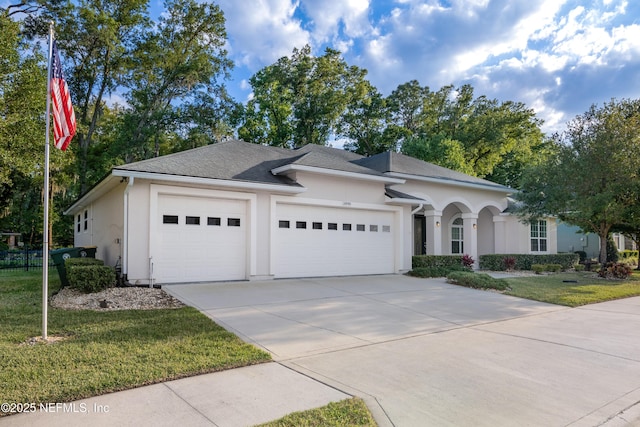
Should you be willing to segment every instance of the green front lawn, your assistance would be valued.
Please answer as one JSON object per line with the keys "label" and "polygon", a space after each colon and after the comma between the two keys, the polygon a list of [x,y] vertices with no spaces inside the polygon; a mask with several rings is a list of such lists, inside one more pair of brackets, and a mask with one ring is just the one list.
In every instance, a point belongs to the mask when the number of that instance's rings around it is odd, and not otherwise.
{"label": "green front lawn", "polygon": [[[607,280],[594,277],[594,273],[583,272],[579,273],[562,273],[525,277],[515,277],[505,279],[512,290],[507,290],[504,294],[555,304],[564,305],[572,307],[640,295],[640,272],[634,271],[632,276],[627,280]],[[575,280],[577,283],[570,282]]]}
{"label": "green front lawn", "polygon": [[[213,322],[195,309],[188,307],[170,310],[135,310],[100,312],[84,310],[69,311],[49,307],[48,336],[66,336],[64,340],[55,343],[28,345],[25,340],[42,335],[41,272],[3,272],[0,279],[0,402],[64,402],[178,378],[270,361],[270,355],[242,341]],[[53,273],[50,282],[51,293],[59,287],[59,278]]]}
{"label": "green front lawn", "polygon": [[280,419],[260,425],[259,427],[342,427],[346,426],[359,427],[375,427],[377,425],[365,404],[360,398],[352,398],[337,402],[333,402],[323,407],[306,411],[292,413]]}

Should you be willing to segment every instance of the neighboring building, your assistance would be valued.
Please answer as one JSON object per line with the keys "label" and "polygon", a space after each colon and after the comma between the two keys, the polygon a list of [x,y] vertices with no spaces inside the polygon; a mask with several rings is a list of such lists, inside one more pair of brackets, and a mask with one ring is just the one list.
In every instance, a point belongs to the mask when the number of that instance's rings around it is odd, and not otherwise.
{"label": "neighboring building", "polygon": [[112,266],[119,262],[129,282],[137,284],[266,279],[276,278],[401,273],[411,269],[411,257],[415,254],[468,254],[477,260],[479,255],[493,253],[553,253],[557,252],[555,220],[546,219],[527,226],[507,212],[509,188],[389,151],[369,158],[347,151],[315,145],[292,150],[234,141],[229,141],[113,168],[112,173],[71,206],[65,213],[74,215],[75,246],[97,246],[97,256]]}
{"label": "neighboring building", "polygon": [[[559,221],[557,229],[558,252],[571,252],[582,251],[586,252],[588,258],[594,259],[598,259],[600,250],[600,237],[594,233],[583,233],[580,228],[576,226],[572,226]],[[623,235],[618,233],[613,233],[612,237],[619,251],[626,250],[637,250],[636,246],[633,240],[627,238]]]}

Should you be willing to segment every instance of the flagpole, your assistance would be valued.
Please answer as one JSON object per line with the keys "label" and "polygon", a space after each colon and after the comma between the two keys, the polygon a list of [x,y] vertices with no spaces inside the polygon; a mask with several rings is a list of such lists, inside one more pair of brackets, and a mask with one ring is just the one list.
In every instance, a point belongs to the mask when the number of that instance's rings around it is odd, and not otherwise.
{"label": "flagpole", "polygon": [[47,341],[48,293],[49,233],[49,164],[50,146],[49,142],[50,134],[50,104],[52,49],[53,41],[53,29],[54,23],[50,22],[47,77],[46,108],[46,126],[45,147],[44,190],[44,196],[43,243],[43,253],[42,257],[43,261],[42,268],[43,273],[42,308],[42,336],[43,340]]}

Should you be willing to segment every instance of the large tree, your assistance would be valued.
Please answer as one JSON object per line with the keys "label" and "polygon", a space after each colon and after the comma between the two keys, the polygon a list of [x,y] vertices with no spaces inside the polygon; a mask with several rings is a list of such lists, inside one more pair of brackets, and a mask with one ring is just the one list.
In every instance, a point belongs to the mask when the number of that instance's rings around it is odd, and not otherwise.
{"label": "large tree", "polygon": [[526,164],[540,160],[547,154],[548,143],[540,130],[541,121],[537,119],[534,112],[521,103],[509,101],[502,102],[482,96],[475,98],[473,88],[469,85],[464,85],[456,89],[452,86],[446,86],[435,92],[420,87],[416,81],[399,86],[390,96],[388,102],[396,109],[394,126],[400,126],[406,136],[401,149],[406,154],[472,175],[489,179],[502,184],[517,187],[522,170]]}
{"label": "large tree", "polygon": [[624,224],[628,216],[628,209],[636,203],[640,177],[640,100],[626,100],[619,101],[613,100],[600,107],[593,105],[587,112],[568,123],[566,131],[555,136],[558,153],[547,161],[527,171],[518,197],[523,203],[521,213],[526,220],[546,215],[556,215],[563,221],[580,227],[583,231],[596,233],[600,238],[600,261],[606,260],[607,237],[616,224]]}
{"label": "large tree", "polygon": [[273,64],[262,69],[249,80],[255,96],[248,104],[244,112],[243,122],[238,131],[240,137],[256,143],[267,143],[274,146],[299,147],[310,143],[324,145],[337,133],[338,122],[350,105],[365,96],[368,87],[364,78],[366,71],[354,66],[348,66],[338,51],[327,48],[324,55],[316,57],[311,54],[311,49],[308,45],[301,49],[294,49],[292,57],[283,57]]}
{"label": "large tree", "polygon": [[20,34],[20,27],[4,13],[0,12],[0,81],[0,152],[0,202],[4,205],[13,192],[14,179],[31,174],[41,164],[44,151],[44,116],[46,97],[46,62],[43,56],[36,51],[29,51]]}
{"label": "large tree", "polygon": [[396,147],[396,139],[387,130],[387,124],[389,120],[389,111],[384,97],[369,82],[365,82],[365,96],[354,99],[350,104],[337,125],[337,131],[339,135],[349,139],[345,146],[349,150],[367,156],[374,155],[391,149],[395,151]]}
{"label": "large tree", "polygon": [[[166,4],[167,11],[159,20],[155,28],[145,33],[133,51],[130,59],[131,63],[127,77],[127,85],[130,89],[126,97],[129,105],[120,138],[126,144],[127,162],[160,155],[160,141],[164,134],[186,128],[185,136],[195,120],[206,124],[207,110],[211,110],[220,94],[225,100],[226,94],[219,81],[226,77],[232,65],[224,48],[226,37],[223,13],[216,4],[198,3],[194,0],[169,0]],[[214,114],[208,126],[219,126],[220,119]]]}

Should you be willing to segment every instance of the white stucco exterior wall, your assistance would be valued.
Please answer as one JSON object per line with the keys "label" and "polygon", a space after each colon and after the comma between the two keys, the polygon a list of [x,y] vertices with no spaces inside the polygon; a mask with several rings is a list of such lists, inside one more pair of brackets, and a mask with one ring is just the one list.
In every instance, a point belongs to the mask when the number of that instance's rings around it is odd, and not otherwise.
{"label": "white stucco exterior wall", "polygon": [[[77,211],[74,216],[74,246],[97,246],[96,258],[104,260],[106,265],[115,266],[122,254],[123,230],[123,193],[125,184],[121,184],[87,206]],[[87,230],[84,229],[84,214],[87,210]],[[78,214],[80,218],[80,231],[78,231]]]}

